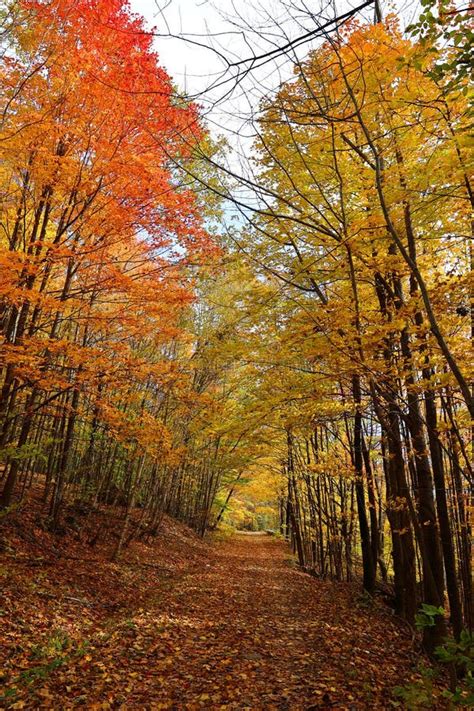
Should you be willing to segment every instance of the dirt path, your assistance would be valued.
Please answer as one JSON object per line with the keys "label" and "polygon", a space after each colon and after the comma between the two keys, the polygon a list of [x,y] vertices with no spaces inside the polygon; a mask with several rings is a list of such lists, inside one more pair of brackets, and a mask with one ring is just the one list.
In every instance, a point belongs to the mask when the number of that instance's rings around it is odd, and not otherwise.
{"label": "dirt path", "polygon": [[[385,615],[378,614],[368,626],[368,610],[351,604],[351,591],[314,579],[292,566],[285,545],[267,536],[235,536],[230,542],[219,545],[204,570],[185,576],[167,591],[156,594],[145,609],[135,615],[123,636],[122,661],[129,674],[129,683],[122,696],[127,708],[155,708],[298,709],[321,708],[376,709],[389,708],[389,688],[398,682],[401,666],[408,667],[410,645],[404,632]],[[105,659],[114,651],[103,649]]]}
{"label": "dirt path", "polygon": [[[72,622],[87,631],[88,645],[69,651],[61,664],[41,681],[35,680],[35,690],[19,708],[156,709],[306,709],[389,709],[393,686],[408,681],[414,659],[407,631],[391,618],[388,608],[370,610],[356,587],[317,580],[297,570],[285,545],[269,536],[238,536],[213,546],[181,572],[163,575],[152,563],[147,567],[146,594],[139,588],[142,577],[133,578],[136,594],[125,609],[90,619],[107,597],[107,580],[103,579],[103,592],[87,608],[74,603],[76,617]],[[102,576],[112,575],[117,568],[102,570]],[[87,583],[80,594],[87,595]]]}

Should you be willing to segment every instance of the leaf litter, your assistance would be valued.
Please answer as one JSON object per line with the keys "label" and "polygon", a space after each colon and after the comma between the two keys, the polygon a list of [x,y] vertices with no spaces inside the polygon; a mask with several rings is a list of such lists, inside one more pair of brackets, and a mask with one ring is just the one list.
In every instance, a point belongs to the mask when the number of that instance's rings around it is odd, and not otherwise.
{"label": "leaf litter", "polygon": [[370,607],[362,600],[358,584],[337,583],[312,577],[297,568],[285,543],[269,536],[235,536],[205,543],[186,527],[166,517],[158,537],[151,544],[133,543],[118,563],[109,562],[106,547],[93,551],[81,541],[65,537],[59,542],[42,530],[26,541],[12,530],[0,558],[2,593],[0,609],[3,644],[0,653],[0,707],[15,709],[230,709],[309,710],[324,709],[394,709],[393,687],[417,679],[418,653],[414,650],[412,634],[380,601]]}

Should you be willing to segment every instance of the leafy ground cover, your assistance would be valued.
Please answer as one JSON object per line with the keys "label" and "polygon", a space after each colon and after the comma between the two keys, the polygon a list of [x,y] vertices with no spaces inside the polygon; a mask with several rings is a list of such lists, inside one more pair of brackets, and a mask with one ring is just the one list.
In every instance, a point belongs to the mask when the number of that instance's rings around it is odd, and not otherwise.
{"label": "leafy ground cover", "polygon": [[[418,655],[413,648],[413,637],[382,603],[371,603],[361,596],[357,585],[334,583],[312,577],[299,570],[284,543],[269,536],[235,536],[206,543],[185,527],[165,517],[159,536],[149,544],[133,543],[119,562],[109,562],[107,546],[92,548],[70,534],[59,539],[39,527],[27,537],[20,527],[3,528],[1,564],[1,701],[1,708],[176,709],[394,709],[393,687],[417,680]],[[434,688],[435,708],[444,708],[438,691]]]}

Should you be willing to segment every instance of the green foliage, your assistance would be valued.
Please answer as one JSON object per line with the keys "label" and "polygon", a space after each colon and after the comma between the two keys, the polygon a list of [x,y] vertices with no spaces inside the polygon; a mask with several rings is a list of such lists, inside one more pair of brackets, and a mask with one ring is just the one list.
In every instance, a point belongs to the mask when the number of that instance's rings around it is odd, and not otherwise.
{"label": "green foliage", "polygon": [[0,703],[13,703],[16,699],[18,695],[18,691],[16,688],[12,687],[13,688],[6,689],[4,693],[0,694]]}
{"label": "green foliage", "polygon": [[44,452],[47,446],[51,443],[51,439],[48,440],[45,438],[44,442],[40,445],[33,443],[27,443],[21,446],[14,444],[1,448],[0,449],[0,460],[3,461],[10,460],[25,461],[34,457],[41,461],[46,462],[47,458]]}
{"label": "green foliage", "polygon": [[68,634],[63,629],[57,629],[52,632],[51,636],[47,639],[45,644],[41,645],[36,645],[32,650],[32,654],[33,658],[39,659],[55,657],[66,652],[73,646],[73,642]]}
{"label": "green foliage", "polygon": [[415,624],[418,630],[422,630],[427,627],[431,627],[435,626],[436,622],[436,616],[444,616],[444,610],[442,607],[438,607],[431,605],[423,603],[421,608],[418,612],[415,617]]}
{"label": "green foliage", "polygon": [[433,695],[434,681],[437,675],[436,669],[421,664],[418,670],[420,677],[419,679],[409,684],[403,686],[395,687],[393,694],[401,701],[392,701],[392,705],[396,707],[401,706],[409,711],[419,711],[422,709],[430,709],[434,708],[434,699]]}
{"label": "green foliage", "polygon": [[[418,37],[422,46],[436,56],[435,60],[429,72],[434,80],[446,80],[451,87],[457,86],[461,81],[470,78],[474,56],[474,33],[468,6],[458,9],[454,8],[450,0],[421,0],[422,11],[416,23],[408,26],[407,31],[414,37]],[[438,49],[443,46],[443,50]]]}
{"label": "green foliage", "polygon": [[[474,708],[474,636],[467,631],[462,631],[459,641],[447,639],[444,644],[436,648],[435,654],[441,663],[448,665],[457,670],[460,678],[454,689],[444,691],[443,696],[449,703],[451,707]],[[420,678],[414,682],[394,688],[394,695],[402,702],[403,707],[414,711],[435,708],[436,701],[433,696],[434,683],[439,675],[439,670],[425,666],[419,666],[419,672]],[[426,605],[419,614],[420,622],[417,626],[431,626],[442,608]],[[396,700],[391,703],[397,708],[400,704]]]}
{"label": "green foliage", "polygon": [[38,661],[38,664],[23,671],[13,680],[13,684],[10,688],[6,688],[0,696],[0,704],[14,702],[18,694],[18,689],[24,686],[31,686],[47,678],[57,669],[70,662],[81,658],[86,654],[89,644],[87,640],[77,641],[70,637],[67,632],[59,628],[54,630],[44,643],[35,645],[31,651],[31,659]]}
{"label": "green foliage", "polygon": [[46,663],[29,669],[21,673],[16,682],[21,682],[30,685],[40,680],[47,678],[50,674],[52,672],[64,664],[68,657],[57,657]]}
{"label": "green foliage", "polygon": [[444,696],[450,700],[454,705],[464,707],[474,708],[474,636],[465,630],[461,633],[459,641],[452,639],[447,640],[444,645],[438,647],[435,651],[436,656],[442,663],[454,665],[456,669],[460,670],[462,677],[459,683],[453,691],[448,691],[444,692]]}

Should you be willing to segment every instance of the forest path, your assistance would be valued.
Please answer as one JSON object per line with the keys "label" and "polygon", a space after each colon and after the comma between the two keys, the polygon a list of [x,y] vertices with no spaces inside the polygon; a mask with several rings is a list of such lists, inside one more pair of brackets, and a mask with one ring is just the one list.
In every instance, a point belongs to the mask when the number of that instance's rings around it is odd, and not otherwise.
{"label": "forest path", "polygon": [[[145,608],[133,615],[128,633],[122,637],[120,652],[130,682],[121,690],[125,708],[224,709],[390,709],[391,687],[405,679],[410,665],[410,643],[404,630],[390,618],[389,611],[369,616],[367,608],[356,605],[357,589],[315,579],[298,570],[283,543],[268,536],[236,536],[229,541],[216,544],[204,569],[197,569],[157,592]],[[114,655],[113,650],[103,650],[107,659]],[[117,649],[117,640],[111,640],[112,645]]]}
{"label": "forest path", "polygon": [[233,710],[392,709],[393,687],[414,678],[413,666],[417,661],[408,632],[380,602],[372,606],[361,594],[359,583],[347,584],[320,580],[300,572],[285,543],[269,536],[236,535],[227,540],[205,543],[179,524],[168,524],[151,545],[134,544],[119,563],[91,555],[83,545],[66,540],[63,548],[47,548],[44,537],[36,537],[28,550],[7,559],[9,576],[4,578],[3,637],[10,643],[0,649],[0,689],[3,675],[5,697],[0,690],[0,708],[63,709],[224,709]]}

